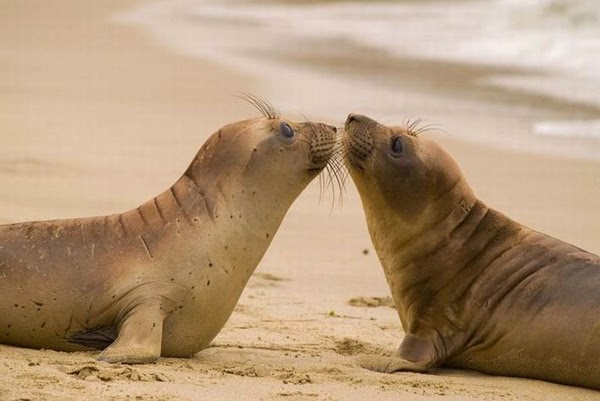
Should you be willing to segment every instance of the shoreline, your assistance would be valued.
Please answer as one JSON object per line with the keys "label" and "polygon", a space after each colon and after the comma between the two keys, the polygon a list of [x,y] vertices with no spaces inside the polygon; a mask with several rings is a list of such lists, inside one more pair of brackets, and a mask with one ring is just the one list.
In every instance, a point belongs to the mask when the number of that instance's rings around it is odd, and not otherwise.
{"label": "shoreline", "polygon": [[[175,52],[204,59],[212,59],[230,67],[247,71],[264,82],[269,97],[284,110],[297,112],[298,97],[308,106],[300,112],[332,120],[342,120],[347,110],[380,113],[389,120],[400,121],[408,116],[421,116],[431,123],[440,123],[470,142],[485,143],[504,149],[571,158],[600,161],[600,134],[597,127],[600,122],[600,104],[578,94],[583,81],[575,76],[566,87],[572,87],[573,96],[559,96],[550,84],[554,81],[564,90],[566,77],[555,71],[497,64],[481,64],[467,61],[436,60],[414,56],[401,56],[392,52],[328,33],[311,35],[297,32],[285,33],[279,24],[267,22],[259,13],[272,11],[274,15],[283,15],[285,6],[278,1],[273,9],[260,3],[254,10],[248,4],[228,7],[207,1],[206,11],[183,0],[175,3],[157,1],[121,14],[119,20],[144,28],[159,43]],[[461,124],[469,116],[494,122],[497,116],[504,117],[502,135],[487,134],[486,130]],[[300,15],[314,9],[308,4],[305,8],[291,7],[290,15]],[[280,96],[283,91],[295,98],[290,101],[287,96]],[[338,19],[332,23],[345,21],[336,13]],[[209,42],[202,38],[216,38]],[[547,89],[540,92],[540,85]],[[245,38],[242,45],[239,36]]]}
{"label": "shoreline", "polygon": [[[599,397],[596,391],[525,379],[485,375],[475,372],[442,368],[431,374],[379,374],[358,368],[355,358],[363,353],[395,352],[403,334],[395,310],[384,305],[369,307],[351,300],[389,297],[389,291],[366,229],[362,208],[352,183],[348,183],[342,209],[329,210],[330,193],[319,204],[319,185],[315,180],[295,202],[245,290],[231,318],[210,347],[189,359],[163,358],[151,365],[111,365],[95,361],[95,352],[72,353],[25,349],[1,345],[0,400],[26,399],[52,401],[145,399],[170,400],[361,401],[366,399],[420,401],[544,401],[551,397],[567,401],[590,401]],[[119,212],[134,207],[163,190],[181,175],[205,139],[222,125],[259,114],[252,107],[229,96],[235,91],[266,93],[287,109],[311,109],[313,97],[289,90],[284,82],[264,82],[248,72],[227,68],[218,63],[183,56],[152,40],[152,36],[138,28],[111,23],[114,16],[141,2],[60,0],[50,3],[37,0],[22,0],[11,4],[0,17],[0,47],[5,57],[0,58],[0,102],[6,106],[0,125],[0,156],[0,187],[8,188],[0,199],[0,218],[9,221],[43,220]],[[600,198],[598,163],[512,152],[461,140],[450,135],[434,134],[460,163],[477,194],[492,206],[526,224],[600,254],[600,212],[594,200]],[[340,102],[320,111],[368,111],[369,100],[358,96],[345,99],[337,92]],[[439,94],[433,90],[405,105],[435,111]],[[481,103],[486,118],[468,120],[471,129],[485,128],[498,108]],[[305,85],[311,90],[323,81],[303,82],[304,76],[290,76]],[[494,124],[495,133],[509,119],[509,113]],[[457,125],[468,123],[455,116]]]}
{"label": "shoreline", "polygon": [[[383,117],[384,123],[396,125],[407,119],[424,118],[423,125],[432,124],[459,141],[498,151],[544,157],[551,159],[582,161],[596,164],[600,172],[600,138],[587,137],[583,134],[576,136],[543,136],[532,132],[538,124],[550,121],[600,121],[600,106],[570,99],[562,99],[542,94],[491,85],[490,81],[493,77],[530,76],[534,78],[544,77],[544,73],[499,66],[484,66],[473,64],[412,58],[390,58],[383,52],[337,41],[329,43],[323,47],[335,49],[333,53],[315,50],[312,44],[319,48],[319,43],[307,42],[312,50],[307,52],[270,53],[263,56],[283,65],[303,65],[328,76],[343,77],[350,82],[368,83],[374,87],[367,99],[371,100],[378,90],[396,93],[394,98],[400,105],[374,101],[377,106],[368,105],[375,113],[382,109],[388,112]],[[501,121],[506,125],[490,128],[488,124]],[[487,132],[499,133],[495,138]]]}
{"label": "shoreline", "polygon": [[414,57],[391,57],[382,50],[365,47],[344,40],[331,40],[325,45],[320,41],[308,41],[299,48],[312,50],[263,55],[279,62],[300,63],[334,74],[343,74],[349,77],[367,80],[378,86],[386,87],[393,86],[398,90],[417,91],[435,91],[445,95],[456,94],[460,90],[459,97],[477,101],[502,105],[510,104],[515,108],[538,109],[559,114],[559,118],[600,118],[600,105],[569,99],[559,99],[552,96],[503,87],[493,86],[486,80],[497,75],[508,76],[529,76],[534,77],[546,75],[546,72],[499,65],[484,65],[446,60],[436,60]]}

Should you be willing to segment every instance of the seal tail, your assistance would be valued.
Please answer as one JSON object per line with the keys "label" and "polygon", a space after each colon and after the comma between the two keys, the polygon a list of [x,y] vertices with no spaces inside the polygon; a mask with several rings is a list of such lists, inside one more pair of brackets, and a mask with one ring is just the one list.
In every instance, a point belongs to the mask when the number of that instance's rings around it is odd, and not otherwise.
{"label": "seal tail", "polygon": [[101,327],[76,333],[71,336],[68,341],[71,343],[90,348],[94,348],[99,350],[103,350],[112,344],[117,339],[117,332],[116,327],[110,326],[106,327]]}

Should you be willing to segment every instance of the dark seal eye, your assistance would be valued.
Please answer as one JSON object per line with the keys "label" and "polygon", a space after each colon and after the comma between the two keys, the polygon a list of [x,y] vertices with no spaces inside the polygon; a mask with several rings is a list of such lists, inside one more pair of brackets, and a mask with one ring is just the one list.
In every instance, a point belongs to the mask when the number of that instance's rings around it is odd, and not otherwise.
{"label": "dark seal eye", "polygon": [[282,122],[280,126],[280,133],[287,139],[293,139],[295,135],[295,131],[294,130],[288,123],[284,122]]}
{"label": "dark seal eye", "polygon": [[393,138],[392,138],[390,146],[392,151],[395,155],[399,155],[402,153],[403,149],[403,145],[402,141],[400,137],[395,137]]}

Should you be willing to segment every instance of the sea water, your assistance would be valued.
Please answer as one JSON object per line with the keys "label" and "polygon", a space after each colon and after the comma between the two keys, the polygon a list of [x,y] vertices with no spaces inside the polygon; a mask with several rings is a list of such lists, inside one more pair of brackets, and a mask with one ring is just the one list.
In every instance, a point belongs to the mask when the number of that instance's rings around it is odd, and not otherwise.
{"label": "sea water", "polygon": [[[292,53],[310,55],[311,51],[323,59],[343,43],[357,46],[357,60],[375,50],[389,60],[409,58],[497,68],[508,68],[510,73],[497,72],[480,77],[480,84],[520,93],[536,94],[545,98],[587,105],[600,110],[600,0],[492,0],[368,1],[171,0],[157,0],[120,17],[121,21],[143,25],[160,41],[185,54],[206,58],[255,74],[269,87],[267,96],[283,109],[294,103],[287,97],[301,96],[309,101],[302,111],[320,115],[327,114],[339,119],[340,110],[353,110],[365,97],[369,99],[364,106],[391,119],[402,115],[402,93],[356,77],[328,73],[326,68],[315,69],[309,64],[286,59]],[[546,149],[551,153],[600,160],[600,112],[595,116],[593,111],[584,118],[565,116],[531,122],[527,128],[531,148]],[[496,141],[512,141],[517,149],[524,139],[507,136]],[[563,143],[548,143],[548,139],[564,139]]]}

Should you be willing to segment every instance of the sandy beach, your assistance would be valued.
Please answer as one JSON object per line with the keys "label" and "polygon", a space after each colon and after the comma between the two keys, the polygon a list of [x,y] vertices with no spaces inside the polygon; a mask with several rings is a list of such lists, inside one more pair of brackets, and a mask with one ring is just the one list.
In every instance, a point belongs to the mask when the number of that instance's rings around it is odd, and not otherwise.
{"label": "sandy beach", "polygon": [[[0,346],[0,400],[309,400],[575,400],[584,401],[600,399],[596,391],[519,378],[496,377],[468,371],[439,369],[432,374],[379,374],[358,368],[354,360],[362,353],[392,353],[403,336],[382,271],[369,239],[358,195],[350,182],[341,205],[332,203],[331,189],[322,195],[315,180],[295,203],[247,287],[232,317],[210,347],[190,359],[161,358],[157,363],[141,366],[111,365],[95,361],[96,353],[67,353]],[[140,3],[132,1],[21,0],[3,2],[0,24],[0,223],[98,215],[119,212],[135,207],[169,187],[180,176],[206,138],[224,124],[258,115],[256,110],[231,95],[245,91],[280,99],[285,93],[272,93],[275,85],[244,71],[175,52],[138,27],[116,23],[114,16]],[[447,99],[459,86],[455,81],[472,79],[457,66],[449,72],[454,85],[407,88],[405,106],[411,115],[422,109],[448,132],[431,134],[456,158],[480,199],[520,222],[598,254],[600,250],[600,161],[548,156],[530,151],[513,152],[485,143],[466,142],[451,133],[458,128],[473,131],[486,129],[500,135],[529,121],[522,108],[538,115],[598,116],[596,107],[525,97],[514,104],[517,95],[478,89],[471,101],[487,113],[453,112],[430,99]],[[338,120],[311,112],[311,117],[340,125],[347,115],[370,102],[366,98],[352,110],[340,110]],[[304,55],[293,61],[326,68],[321,61]],[[293,108],[299,112],[311,101],[297,96]],[[429,66],[441,81],[445,70]],[[419,68],[405,63],[403,72]],[[362,74],[374,66],[360,66]]]}

